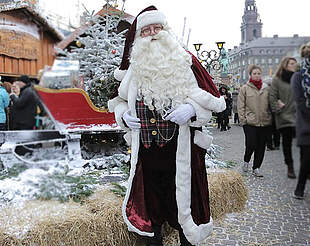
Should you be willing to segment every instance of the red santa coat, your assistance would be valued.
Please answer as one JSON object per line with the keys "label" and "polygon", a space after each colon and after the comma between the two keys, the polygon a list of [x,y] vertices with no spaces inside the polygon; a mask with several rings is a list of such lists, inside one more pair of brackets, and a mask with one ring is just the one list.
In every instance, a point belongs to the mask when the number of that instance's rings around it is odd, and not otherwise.
{"label": "red santa coat", "polygon": [[[176,174],[175,178],[176,192],[176,198],[178,214],[178,221],[181,226],[186,237],[189,242],[196,245],[205,239],[211,232],[213,223],[212,218],[200,218],[194,215],[197,214],[195,203],[196,205],[203,201],[208,203],[208,197],[200,198],[205,194],[196,194],[202,189],[207,189],[206,173],[200,169],[205,170],[203,152],[198,148],[206,149],[211,145],[212,138],[197,130],[191,134],[190,127],[200,127],[206,125],[210,119],[212,115],[211,111],[220,112],[224,110],[226,106],[224,98],[219,96],[218,92],[206,71],[202,67],[196,58],[193,55],[193,65],[188,69],[192,69],[192,79],[196,81],[196,86],[192,87],[190,94],[184,103],[189,103],[195,108],[196,114],[196,121],[180,126],[177,142],[176,161]],[[117,97],[109,101],[109,108],[110,112],[114,112],[117,123],[127,132],[124,137],[131,146],[131,166],[127,192],[123,204],[122,213],[129,230],[137,233],[143,236],[153,236],[150,219],[148,218],[143,197],[143,183],[142,172],[138,161],[139,145],[140,143],[139,130],[132,130],[128,128],[123,124],[122,117],[123,113],[129,109],[132,115],[136,117],[136,111],[135,106],[138,93],[138,87],[131,81],[132,73],[130,66],[120,85]],[[202,172],[199,177],[197,174],[194,169]],[[193,165],[192,162],[200,162]],[[193,201],[198,197],[198,201]]]}

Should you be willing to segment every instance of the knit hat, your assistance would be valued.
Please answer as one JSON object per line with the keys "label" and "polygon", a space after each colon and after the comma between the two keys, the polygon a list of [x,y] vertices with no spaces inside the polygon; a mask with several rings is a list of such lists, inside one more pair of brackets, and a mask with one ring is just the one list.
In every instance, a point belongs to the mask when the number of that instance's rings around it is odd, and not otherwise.
{"label": "knit hat", "polygon": [[154,6],[149,6],[140,12],[135,19],[127,33],[126,38],[125,45],[123,53],[122,61],[120,67],[114,71],[114,76],[117,80],[121,81],[125,75],[127,71],[130,64],[129,57],[130,59],[130,53],[136,34],[136,33],[140,33],[141,28],[148,25],[153,24],[160,24],[165,25],[166,23],[166,18],[164,14],[157,10],[158,9]]}

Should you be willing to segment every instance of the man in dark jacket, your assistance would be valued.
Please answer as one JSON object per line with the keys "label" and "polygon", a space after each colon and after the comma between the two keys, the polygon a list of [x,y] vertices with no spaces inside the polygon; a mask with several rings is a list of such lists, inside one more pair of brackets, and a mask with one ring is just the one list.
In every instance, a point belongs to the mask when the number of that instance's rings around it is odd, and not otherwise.
{"label": "man in dark jacket", "polygon": [[310,74],[310,42],[301,47],[301,56],[302,58],[301,71],[294,73],[291,79],[291,86],[296,103],[296,130],[297,144],[300,148],[300,167],[297,186],[294,192],[294,197],[298,199],[303,199],[306,186],[307,178],[310,174]]}
{"label": "man in dark jacket", "polygon": [[35,125],[35,117],[37,113],[38,99],[31,85],[31,82],[28,76],[24,75],[19,78],[19,80],[15,82],[14,81],[12,94],[10,96],[12,103],[12,111],[11,109],[13,125],[13,130],[30,130],[34,129]]}
{"label": "man in dark jacket", "polygon": [[230,93],[228,92],[228,88],[225,86],[223,86],[219,88],[220,95],[224,96],[226,104],[226,109],[218,114],[220,125],[221,127],[221,131],[225,131],[230,129],[231,128],[229,125],[229,116],[231,116],[232,106],[232,97]]}

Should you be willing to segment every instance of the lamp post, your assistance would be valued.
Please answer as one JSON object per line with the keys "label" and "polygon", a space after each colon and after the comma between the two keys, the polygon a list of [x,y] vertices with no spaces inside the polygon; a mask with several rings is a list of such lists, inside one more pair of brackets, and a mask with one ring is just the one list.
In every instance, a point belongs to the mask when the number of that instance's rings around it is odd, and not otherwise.
{"label": "lamp post", "polygon": [[226,42],[216,42],[216,46],[217,44],[218,51],[214,50],[206,51],[206,50],[199,52],[202,45],[202,43],[199,43],[193,44],[197,53],[197,57],[202,64],[207,70],[210,74],[211,68],[216,71],[220,70],[221,69],[220,60],[221,56],[221,52],[225,43]]}

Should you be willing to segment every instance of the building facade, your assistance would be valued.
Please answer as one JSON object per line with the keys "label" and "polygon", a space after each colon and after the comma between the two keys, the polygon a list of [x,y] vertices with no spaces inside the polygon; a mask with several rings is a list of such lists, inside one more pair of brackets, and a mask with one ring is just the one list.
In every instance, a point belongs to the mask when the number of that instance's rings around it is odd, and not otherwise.
{"label": "building facade", "polygon": [[52,65],[55,58],[54,46],[60,41],[62,40],[62,35],[56,30],[34,9],[32,4],[27,1],[17,3],[13,2],[4,3],[3,0],[0,4],[0,75],[4,81],[13,81],[21,75],[27,75],[32,78],[36,78],[39,70],[42,69],[46,65]]}
{"label": "building facade", "polygon": [[297,33],[291,37],[279,37],[277,34],[272,37],[262,37],[262,26],[255,0],[246,0],[245,5],[244,14],[242,18],[241,31],[241,42],[239,46],[235,46],[234,49],[229,49],[229,60],[230,64],[229,67],[233,82],[240,84],[244,84],[249,80],[248,67],[251,64],[259,65],[263,70],[262,76],[264,80],[270,80],[274,74],[282,58],[287,55],[297,55],[300,46],[310,41],[310,37],[300,37]]}

